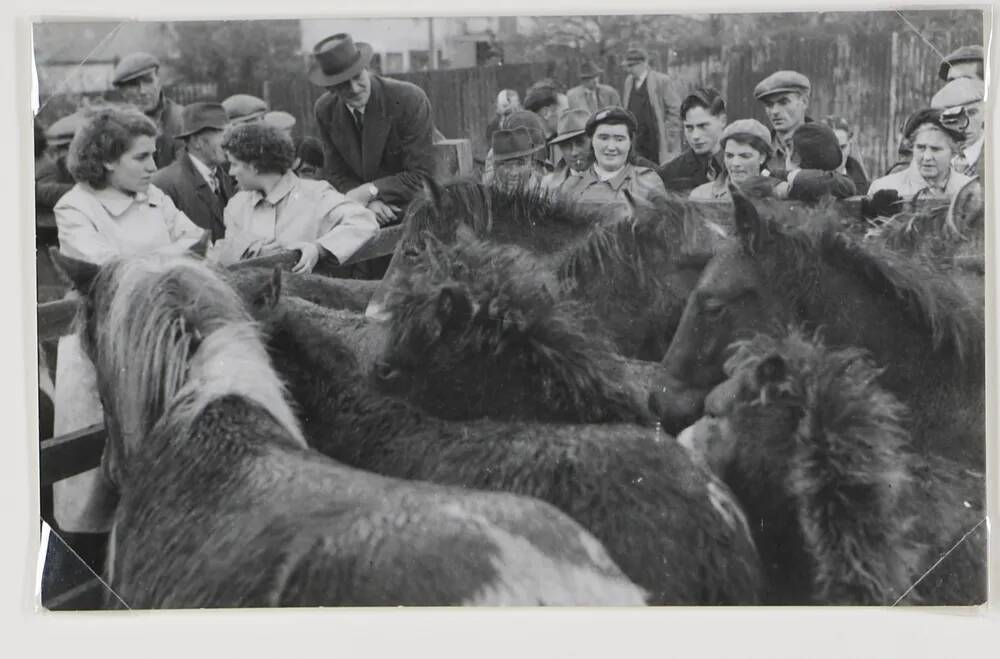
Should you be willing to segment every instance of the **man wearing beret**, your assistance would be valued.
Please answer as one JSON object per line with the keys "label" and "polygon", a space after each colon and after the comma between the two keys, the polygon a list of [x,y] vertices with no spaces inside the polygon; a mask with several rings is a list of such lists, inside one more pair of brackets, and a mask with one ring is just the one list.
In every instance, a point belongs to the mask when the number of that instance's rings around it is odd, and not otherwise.
{"label": "man wearing beret", "polygon": [[807,115],[811,85],[807,77],[800,73],[794,71],[783,70],[774,73],[764,79],[755,87],[754,96],[763,105],[772,128],[773,134],[771,158],[766,165],[773,177],[785,179],[785,162],[790,146],[791,136],[799,126],[812,121]]}
{"label": "man wearing beret", "polygon": [[590,61],[581,63],[579,76],[581,84],[572,88],[567,91],[567,97],[569,109],[581,109],[587,111],[588,115],[593,113],[602,108],[621,105],[621,100],[617,91],[609,85],[601,84],[599,78],[603,71]]}
{"label": "man wearing beret", "polygon": [[965,139],[961,149],[952,161],[953,166],[958,172],[972,176],[983,174],[983,152],[985,116],[983,110],[983,101],[985,93],[985,85],[982,79],[963,77],[951,79],[932,99],[931,107],[942,112],[942,121],[963,132]]}
{"label": "man wearing beret", "polygon": [[172,164],[154,174],[152,182],[172,199],[175,205],[197,225],[210,231],[213,242],[224,237],[223,211],[228,201],[234,195],[234,185],[229,175],[224,172],[222,166],[227,161],[222,146],[222,136],[228,120],[224,106],[216,103],[195,103],[184,107],[182,114],[182,126],[176,137],[186,145]]}
{"label": "man wearing beret", "polygon": [[984,81],[984,51],[981,45],[970,45],[961,47],[944,57],[939,68],[938,74],[940,79],[947,81],[962,77],[977,78]]}
{"label": "man wearing beret", "polygon": [[154,160],[158,168],[164,168],[175,159],[175,137],[181,128],[181,120],[182,108],[164,95],[159,75],[160,63],[156,57],[148,53],[137,52],[124,57],[115,68],[112,83],[119,90],[125,101],[134,105],[156,123],[159,129]]}
{"label": "man wearing beret", "polygon": [[328,179],[336,189],[374,212],[382,226],[398,220],[404,207],[422,191],[424,179],[433,173],[433,125],[430,101],[422,89],[410,83],[381,77],[370,72],[368,66],[372,56],[372,47],[364,43],[355,44],[350,35],[342,33],[324,39],[316,45],[313,52],[314,62],[309,74],[310,81],[328,90],[315,102],[314,111],[326,152],[325,156]]}
{"label": "man wearing beret", "polygon": [[628,75],[624,84],[623,106],[637,118],[638,126],[635,141],[635,153],[657,165],[667,163],[681,152],[681,134],[679,114],[681,99],[673,79],[666,74],[650,69],[646,52],[638,48],[631,48],[626,52],[625,61]]}

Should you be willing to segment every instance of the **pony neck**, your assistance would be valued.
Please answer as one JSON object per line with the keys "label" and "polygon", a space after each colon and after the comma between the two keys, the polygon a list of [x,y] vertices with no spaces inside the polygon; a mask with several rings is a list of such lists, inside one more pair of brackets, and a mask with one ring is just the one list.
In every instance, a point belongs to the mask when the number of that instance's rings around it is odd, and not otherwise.
{"label": "pony neck", "polygon": [[243,397],[254,402],[270,413],[287,432],[293,443],[305,447],[306,443],[294,413],[285,398],[284,387],[272,367],[268,356],[251,322],[229,324],[214,331],[205,338],[190,361],[188,380],[178,395],[189,395],[191,401],[187,411],[192,419],[214,400],[230,395]]}

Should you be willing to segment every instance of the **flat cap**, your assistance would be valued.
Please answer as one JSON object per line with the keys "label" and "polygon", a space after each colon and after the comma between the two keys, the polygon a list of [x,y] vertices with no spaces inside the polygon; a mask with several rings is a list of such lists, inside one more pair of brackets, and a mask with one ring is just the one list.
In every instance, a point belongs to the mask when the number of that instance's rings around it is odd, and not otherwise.
{"label": "flat cap", "polygon": [[985,93],[985,85],[983,81],[975,78],[957,78],[950,81],[935,94],[931,101],[931,107],[935,109],[943,109],[965,105],[983,100]]}
{"label": "flat cap", "polygon": [[264,114],[263,119],[264,123],[272,125],[282,130],[291,130],[296,124],[296,118],[290,113],[283,111],[271,111]]}
{"label": "flat cap", "polygon": [[645,50],[633,47],[626,52],[625,59],[626,62],[643,62],[648,60],[648,56]]}
{"label": "flat cap", "polygon": [[802,74],[795,71],[783,70],[774,73],[763,79],[754,89],[754,95],[757,100],[761,100],[763,97],[780,92],[788,92],[809,93],[811,89],[811,85],[809,79]]}
{"label": "flat cap", "polygon": [[113,73],[112,84],[116,86],[120,85],[150,72],[156,70],[160,67],[160,62],[154,55],[144,52],[135,52],[124,57],[115,68]]}
{"label": "flat cap", "polygon": [[984,59],[984,48],[980,45],[969,45],[961,47],[944,57],[940,65],[938,73],[939,78],[946,81],[951,65],[962,62],[972,62],[977,61],[982,62]]}
{"label": "flat cap", "polygon": [[815,169],[829,171],[836,170],[841,164],[843,157],[837,137],[832,128],[821,123],[805,123],[797,128],[792,135],[791,139],[803,169]]}
{"label": "flat cap", "polygon": [[54,122],[46,129],[45,133],[46,139],[51,146],[61,146],[71,142],[77,130],[84,122],[82,115],[75,113],[70,115],[63,117]]}
{"label": "flat cap", "polygon": [[634,115],[626,109],[616,106],[612,106],[600,109],[593,113],[588,120],[585,126],[585,131],[587,135],[592,137],[598,125],[607,123],[616,124],[626,124],[629,128],[630,133],[634,133],[637,128],[637,121]]}
{"label": "flat cap", "polygon": [[732,122],[726,126],[720,138],[720,142],[724,143],[727,139],[748,136],[757,138],[769,146],[771,142],[771,133],[763,124],[755,119],[741,119]]}
{"label": "flat cap", "polygon": [[269,110],[267,103],[264,100],[254,96],[245,94],[237,94],[229,97],[221,102],[226,111],[228,117],[231,122],[240,123],[263,117]]}

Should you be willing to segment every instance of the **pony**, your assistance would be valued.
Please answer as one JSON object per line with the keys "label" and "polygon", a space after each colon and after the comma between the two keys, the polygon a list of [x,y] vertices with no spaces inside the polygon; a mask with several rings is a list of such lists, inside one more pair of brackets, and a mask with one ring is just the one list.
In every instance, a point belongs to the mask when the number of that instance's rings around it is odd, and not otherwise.
{"label": "pony", "polygon": [[759,561],[740,509],[723,483],[695,463],[673,439],[650,429],[624,424],[595,425],[479,420],[457,422],[435,418],[404,400],[384,395],[371,387],[358,366],[354,350],[338,337],[344,323],[337,312],[280,294],[280,272],[268,292],[252,296],[271,300],[267,307],[254,312],[267,331],[274,366],[286,381],[297,405],[307,441],[319,451],[349,465],[388,476],[537,497],[559,508],[599,538],[623,573],[650,594],[650,604],[749,604],[756,603],[761,582]]}
{"label": "pony", "polygon": [[858,244],[828,222],[789,227],[760,217],[752,203],[734,190],[736,239],[720,250],[707,265],[688,301],[681,321],[662,363],[681,392],[654,392],[651,402],[668,431],[690,424],[700,415],[700,405],[692,404],[725,378],[723,368],[729,344],[757,333],[779,334],[790,324],[802,325],[811,331],[822,327],[830,345],[863,347],[884,369],[879,382],[911,409],[914,447],[925,456],[935,452],[982,471],[984,456],[984,313],[945,273],[881,247]]}
{"label": "pony", "polygon": [[[290,294],[326,307],[364,313],[380,283],[375,281],[333,278],[322,275],[286,272],[284,283],[286,289]],[[272,268],[260,267],[231,267],[223,272],[224,278],[237,289],[260,289],[271,276]]]}
{"label": "pony", "polygon": [[392,281],[405,277],[405,258],[421,250],[424,236],[431,234],[447,245],[454,242],[461,228],[484,240],[524,248],[556,274],[561,286],[591,309],[624,356],[659,361],[683,309],[683,303],[713,249],[728,231],[712,217],[724,217],[714,205],[699,205],[674,199],[657,201],[657,208],[636,210],[633,217],[613,221],[570,200],[529,188],[495,188],[461,180],[441,187],[429,183],[426,196],[410,204],[404,224],[405,229],[386,279],[390,284],[373,299],[382,310]]}
{"label": "pony", "polygon": [[642,604],[645,593],[625,578],[593,536],[547,503],[506,494],[473,492],[387,478],[351,469],[309,449],[264,345],[242,299],[212,268],[191,258],[158,256],[115,260],[99,268],[53,254],[83,296],[76,324],[85,350],[95,364],[110,431],[103,467],[122,492],[111,535],[106,579],[122,605],[130,608],[353,605],[556,604]]}
{"label": "pony", "polygon": [[878,372],[864,351],[851,347],[833,351],[816,338],[795,330],[780,338],[763,335],[737,343],[725,367],[729,377],[706,397],[706,416],[680,434],[679,441],[725,480],[746,510],[767,574],[766,602],[776,604],[839,604],[888,605],[897,603],[980,604],[986,599],[986,538],[982,477],[965,471],[947,460],[925,458],[911,451],[905,405],[878,384]]}
{"label": "pony", "polygon": [[640,395],[625,379],[626,373],[610,342],[603,339],[580,303],[560,297],[558,280],[537,258],[517,247],[479,241],[464,233],[449,247],[429,236],[420,256],[411,261],[405,277],[395,278],[387,300],[392,313],[376,378],[383,390],[404,395],[435,416],[453,420],[485,417],[586,423],[625,422],[653,425],[647,404],[648,394]]}

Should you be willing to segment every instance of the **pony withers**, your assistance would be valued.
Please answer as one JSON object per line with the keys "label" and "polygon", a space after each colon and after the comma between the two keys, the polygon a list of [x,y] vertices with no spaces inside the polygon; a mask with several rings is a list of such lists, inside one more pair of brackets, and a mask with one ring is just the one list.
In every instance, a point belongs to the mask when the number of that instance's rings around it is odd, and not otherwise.
{"label": "pony withers", "polygon": [[905,424],[906,407],[878,384],[878,372],[863,351],[853,348],[833,350],[795,330],[781,339],[763,335],[738,343],[725,368],[730,378],[715,388],[706,400],[706,416],[683,432],[678,440],[726,480],[745,508],[767,571],[766,602],[777,604],[852,604],[856,605],[927,604],[972,605],[986,601],[986,524],[981,498],[983,480],[945,459],[923,457],[913,451]]}
{"label": "pony withers", "polygon": [[663,362],[683,396],[671,391],[654,394],[653,404],[665,426],[676,431],[698,418],[705,394],[725,378],[723,367],[731,343],[761,333],[779,335],[792,323],[813,331],[820,327],[832,346],[855,346],[867,350],[882,370],[878,381],[909,408],[914,449],[925,455],[942,455],[981,473],[984,469],[985,431],[984,353],[985,343],[983,310],[946,273],[878,246],[860,245],[837,230],[837,224],[825,221],[789,226],[762,218],[748,199],[733,191],[738,238],[713,256],[688,300],[683,317]]}
{"label": "pony withers", "polygon": [[84,297],[76,323],[85,349],[95,363],[110,430],[104,467],[122,491],[113,529],[106,577],[117,600],[109,604],[134,608],[348,605],[549,604],[642,604],[644,593],[624,577],[594,538],[551,506],[531,499],[406,482],[352,470],[309,449],[241,298],[207,265],[181,257],[154,257],[114,261],[100,268],[55,254],[54,258]]}
{"label": "pony withers", "polygon": [[374,392],[356,358],[357,349],[341,336],[354,334],[338,312],[280,294],[280,272],[267,293],[243,291],[248,300],[273,300],[263,309],[255,309],[267,331],[274,364],[286,381],[299,409],[310,446],[351,466],[397,477],[536,496],[558,507],[598,537],[627,576],[650,593],[650,604],[750,604],[758,602],[760,566],[741,512],[724,485],[695,463],[673,439],[632,423],[595,424],[484,419],[448,421],[433,417],[404,400]]}

